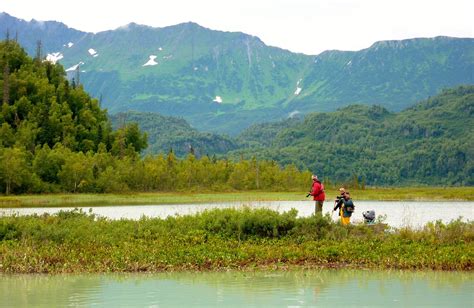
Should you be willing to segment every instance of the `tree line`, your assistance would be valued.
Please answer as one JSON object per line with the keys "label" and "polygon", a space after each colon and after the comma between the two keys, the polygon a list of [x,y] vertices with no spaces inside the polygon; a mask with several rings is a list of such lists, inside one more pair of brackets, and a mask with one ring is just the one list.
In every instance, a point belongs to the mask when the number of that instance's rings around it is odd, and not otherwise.
{"label": "tree line", "polygon": [[12,193],[41,193],[76,192],[101,193],[126,192],[185,191],[190,192],[244,190],[305,190],[309,184],[310,172],[300,172],[293,164],[282,168],[273,161],[244,160],[236,162],[204,156],[198,159],[190,153],[185,159],[179,159],[171,152],[167,155],[148,156],[141,158],[139,154],[130,152],[122,158],[103,148],[96,152],[75,152],[59,143],[51,149],[48,145],[37,148],[34,153],[28,151],[23,147],[0,148],[0,189],[7,194]]}

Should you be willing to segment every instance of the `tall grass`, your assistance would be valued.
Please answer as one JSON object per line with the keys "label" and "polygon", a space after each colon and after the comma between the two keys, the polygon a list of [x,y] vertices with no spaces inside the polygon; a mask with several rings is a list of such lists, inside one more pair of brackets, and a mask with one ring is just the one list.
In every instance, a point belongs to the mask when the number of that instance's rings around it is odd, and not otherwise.
{"label": "tall grass", "polygon": [[63,211],[56,215],[0,217],[0,272],[11,273],[125,272],[136,271],[201,270],[242,269],[260,267],[315,266],[335,267],[342,266],[378,268],[471,270],[474,257],[474,223],[456,220],[446,224],[439,221],[427,224],[422,230],[402,229],[392,229],[362,225],[342,226],[331,221],[330,216],[317,216],[298,218],[295,210],[281,214],[268,209],[251,210],[247,208],[242,210],[230,209],[209,210],[195,215],[172,217],[164,219],[143,217],[139,220],[108,220],[78,210]]}

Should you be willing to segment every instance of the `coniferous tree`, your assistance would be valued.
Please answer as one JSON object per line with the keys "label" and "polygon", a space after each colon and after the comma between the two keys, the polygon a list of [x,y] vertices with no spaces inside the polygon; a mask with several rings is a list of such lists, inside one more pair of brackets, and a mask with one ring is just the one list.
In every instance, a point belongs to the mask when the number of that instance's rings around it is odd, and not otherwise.
{"label": "coniferous tree", "polygon": [[36,46],[36,48],[35,59],[38,63],[42,61],[43,54],[42,47],[42,41],[40,40],[38,40]]}

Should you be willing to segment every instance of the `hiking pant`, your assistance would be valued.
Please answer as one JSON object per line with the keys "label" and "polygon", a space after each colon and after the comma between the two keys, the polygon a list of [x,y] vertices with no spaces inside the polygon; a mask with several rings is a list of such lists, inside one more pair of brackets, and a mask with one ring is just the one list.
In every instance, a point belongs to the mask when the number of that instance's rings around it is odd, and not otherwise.
{"label": "hiking pant", "polygon": [[324,201],[316,201],[315,206],[315,214],[319,214],[318,213],[322,214],[322,210]]}
{"label": "hiking pant", "polygon": [[352,217],[344,217],[343,212],[343,208],[341,207],[340,211],[339,215],[340,213],[341,223],[342,225],[346,225],[350,224],[350,218]]}

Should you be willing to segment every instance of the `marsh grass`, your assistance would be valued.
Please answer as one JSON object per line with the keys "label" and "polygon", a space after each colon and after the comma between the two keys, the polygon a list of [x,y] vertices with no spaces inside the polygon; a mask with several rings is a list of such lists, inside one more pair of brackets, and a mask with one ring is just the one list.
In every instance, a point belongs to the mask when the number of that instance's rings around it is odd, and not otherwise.
{"label": "marsh grass", "polygon": [[150,271],[247,269],[258,268],[277,268],[293,266],[352,267],[414,269],[471,270],[474,257],[474,223],[456,220],[446,224],[439,222],[429,223],[423,229],[415,230],[409,228],[391,229],[383,225],[379,228],[363,225],[353,225],[345,227],[331,221],[330,216],[317,216],[298,218],[295,210],[281,214],[268,209],[253,210],[246,208],[240,209],[221,209],[205,211],[194,215],[160,218],[143,218],[139,220],[108,220],[78,210],[62,211],[56,215],[0,217],[0,272],[11,273],[125,272]]}

